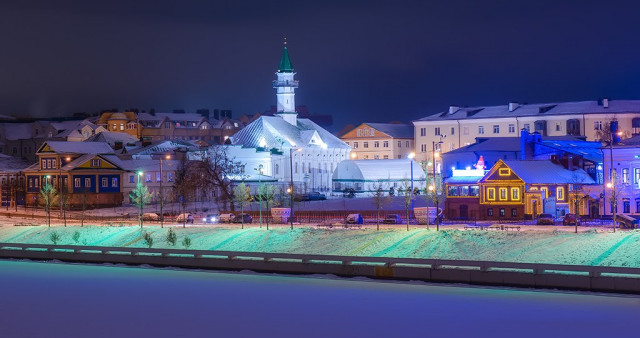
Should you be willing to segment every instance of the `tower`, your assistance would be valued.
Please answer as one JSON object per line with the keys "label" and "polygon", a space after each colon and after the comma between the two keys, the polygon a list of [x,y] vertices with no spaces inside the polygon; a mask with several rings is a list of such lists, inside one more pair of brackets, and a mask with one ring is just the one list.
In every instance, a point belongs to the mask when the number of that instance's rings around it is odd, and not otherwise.
{"label": "tower", "polygon": [[276,116],[279,116],[292,125],[297,126],[297,114],[295,110],[295,90],[298,86],[298,81],[294,80],[295,73],[288,52],[286,38],[284,44],[284,48],[278,70],[276,73],[278,79],[273,81],[273,86],[276,90],[277,104]]}

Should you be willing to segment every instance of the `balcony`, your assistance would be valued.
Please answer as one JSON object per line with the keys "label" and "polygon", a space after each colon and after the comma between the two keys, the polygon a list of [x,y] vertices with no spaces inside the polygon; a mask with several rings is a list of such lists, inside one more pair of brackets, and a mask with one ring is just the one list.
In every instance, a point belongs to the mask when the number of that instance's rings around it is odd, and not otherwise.
{"label": "balcony", "polygon": [[274,80],[273,82],[273,86],[274,88],[283,87],[290,87],[297,88],[298,86],[298,82],[300,82],[296,80],[288,81],[282,81]]}

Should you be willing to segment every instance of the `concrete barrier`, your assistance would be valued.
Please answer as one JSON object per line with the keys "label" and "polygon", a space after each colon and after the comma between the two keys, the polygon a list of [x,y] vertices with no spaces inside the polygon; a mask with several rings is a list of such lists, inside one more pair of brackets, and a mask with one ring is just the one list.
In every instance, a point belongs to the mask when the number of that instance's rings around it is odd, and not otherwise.
{"label": "concrete barrier", "polygon": [[292,254],[280,253],[218,251],[113,247],[25,244],[19,243],[0,243],[0,258],[47,260],[58,260],[70,262],[128,264],[133,265],[148,264],[153,266],[227,270],[251,270],[261,272],[296,274],[331,274],[348,277],[360,276],[373,278],[473,284],[538,288],[550,288],[627,293],[640,293],[640,268],[523,263],[403,258]]}

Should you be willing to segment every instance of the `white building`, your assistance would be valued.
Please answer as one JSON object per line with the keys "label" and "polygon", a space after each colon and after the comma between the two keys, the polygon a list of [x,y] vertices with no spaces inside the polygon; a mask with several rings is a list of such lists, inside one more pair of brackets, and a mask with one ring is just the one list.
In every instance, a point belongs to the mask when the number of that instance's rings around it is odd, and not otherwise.
{"label": "white building", "polygon": [[543,136],[585,136],[587,141],[597,141],[610,120],[618,120],[619,129],[624,132],[624,139],[640,133],[640,100],[604,100],[591,101],[531,104],[521,104],[512,102],[507,105],[480,107],[463,107],[451,106],[448,111],[431,115],[414,121],[416,146],[415,147],[417,161],[432,161],[434,144],[437,152],[447,152],[476,142],[476,137],[517,137],[521,129],[538,132]]}
{"label": "white building", "polygon": [[271,176],[281,182],[290,182],[292,175],[296,192],[313,191],[327,192],[331,190],[331,183],[332,173],[338,164],[349,157],[350,147],[332,134],[308,119],[298,118],[295,109],[295,89],[298,85],[285,43],[280,65],[276,74],[278,79],[273,82],[277,97],[277,111],[276,116],[262,116],[251,123],[230,138],[230,144],[247,148],[253,148],[253,155],[263,152],[269,155],[269,161],[261,160],[265,165],[263,173]]}
{"label": "white building", "polygon": [[632,138],[624,140],[619,144],[613,146],[613,154],[609,146],[602,147],[604,164],[605,185],[601,186],[601,193],[606,206],[602,213],[606,215],[611,215],[613,210],[611,200],[611,189],[610,185],[606,185],[612,182],[611,177],[611,160],[613,157],[613,168],[616,172],[615,189],[617,192],[617,214],[631,214],[640,215],[640,135]]}
{"label": "white building", "polygon": [[339,164],[333,174],[333,192],[338,193],[342,193],[346,190],[353,189],[356,194],[362,194],[373,193],[380,187],[388,192],[392,187],[396,192],[406,184],[410,185],[413,178],[413,187],[424,191],[426,184],[426,176],[424,171],[415,161],[408,159],[389,159],[387,160],[345,160]]}

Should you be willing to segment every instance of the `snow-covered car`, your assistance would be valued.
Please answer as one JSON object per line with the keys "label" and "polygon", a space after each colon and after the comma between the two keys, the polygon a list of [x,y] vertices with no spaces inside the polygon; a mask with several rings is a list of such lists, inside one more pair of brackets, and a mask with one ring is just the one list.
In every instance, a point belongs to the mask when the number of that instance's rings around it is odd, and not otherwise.
{"label": "snow-covered car", "polygon": [[159,221],[160,219],[159,215],[155,213],[143,213],[142,218],[143,220],[148,221]]}
{"label": "snow-covered car", "polygon": [[220,216],[217,214],[208,214],[202,219],[204,223],[215,224],[213,223],[218,223],[219,221]]}
{"label": "snow-covered car", "polygon": [[389,214],[384,218],[383,223],[388,224],[398,224],[402,223],[402,221],[400,215],[396,214]]}
{"label": "snow-covered car", "polygon": [[245,213],[240,213],[242,214],[237,215],[234,217],[232,222],[235,223],[252,223],[252,218],[249,214]]}
{"label": "snow-covered car", "polygon": [[224,214],[220,214],[219,218],[219,222],[222,223],[231,223],[235,217],[234,214],[230,213],[226,213]]}
{"label": "snow-covered car", "polygon": [[346,223],[349,224],[363,224],[363,218],[361,214],[349,214],[346,219]]}
{"label": "snow-covered car", "polygon": [[547,213],[543,213],[538,216],[536,224],[539,225],[554,225],[555,223],[553,215]]}
{"label": "snow-covered car", "polygon": [[192,214],[190,213],[183,213],[177,216],[176,220],[179,223],[189,223],[193,224],[194,222],[194,218]]}

